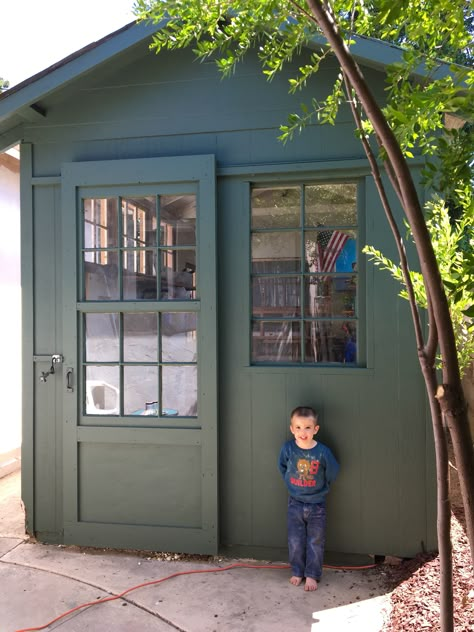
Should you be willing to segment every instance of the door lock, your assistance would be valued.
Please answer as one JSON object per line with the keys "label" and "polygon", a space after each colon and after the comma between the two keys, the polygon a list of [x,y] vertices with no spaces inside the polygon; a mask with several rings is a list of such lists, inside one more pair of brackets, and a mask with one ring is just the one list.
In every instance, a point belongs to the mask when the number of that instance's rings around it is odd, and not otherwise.
{"label": "door lock", "polygon": [[41,374],[39,378],[41,382],[45,383],[46,382],[49,375],[53,375],[55,372],[55,365],[63,362],[63,356],[60,354],[53,354],[51,357],[51,366],[49,370],[41,372]]}

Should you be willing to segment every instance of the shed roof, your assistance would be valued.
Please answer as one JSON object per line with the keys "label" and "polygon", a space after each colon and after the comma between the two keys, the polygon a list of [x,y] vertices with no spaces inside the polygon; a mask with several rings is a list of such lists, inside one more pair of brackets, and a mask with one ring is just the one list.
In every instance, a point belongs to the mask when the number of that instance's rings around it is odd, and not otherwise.
{"label": "shed roof", "polygon": [[[132,22],[101,39],[91,43],[29,78],[0,94],[0,152],[21,141],[23,123],[41,120],[48,115],[40,104],[41,100],[117,56],[125,53],[134,47],[151,38],[156,31],[160,29],[160,25],[148,22]],[[351,50],[359,64],[380,70],[400,60],[403,52],[400,47],[374,39],[357,36]],[[321,37],[316,37],[311,44],[315,47],[324,46],[325,40]],[[445,76],[449,71],[448,64],[443,64],[437,72]],[[421,66],[417,76],[425,76],[424,70]]]}

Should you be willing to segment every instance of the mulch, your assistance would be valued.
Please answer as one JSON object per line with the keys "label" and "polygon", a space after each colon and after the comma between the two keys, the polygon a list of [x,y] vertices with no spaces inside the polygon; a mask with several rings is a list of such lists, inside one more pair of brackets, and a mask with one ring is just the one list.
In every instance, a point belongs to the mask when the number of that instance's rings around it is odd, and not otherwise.
{"label": "mulch", "polygon": [[[439,557],[434,554],[421,554],[413,559],[404,561],[398,566],[389,568],[388,575],[392,609],[384,628],[383,632],[407,632],[440,631],[439,585],[440,577]],[[468,542],[465,532],[464,513],[459,507],[453,507],[451,523],[451,535],[453,551],[453,584],[454,626],[455,632],[474,632],[474,577]]]}

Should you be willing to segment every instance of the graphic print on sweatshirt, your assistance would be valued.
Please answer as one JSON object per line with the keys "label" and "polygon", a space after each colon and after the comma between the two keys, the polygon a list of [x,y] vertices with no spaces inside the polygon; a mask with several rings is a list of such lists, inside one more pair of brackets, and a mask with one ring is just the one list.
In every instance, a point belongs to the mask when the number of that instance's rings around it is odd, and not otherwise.
{"label": "graphic print on sweatshirt", "polygon": [[296,463],[296,471],[295,475],[290,477],[291,484],[300,487],[316,487],[316,477],[320,464],[320,460],[311,460],[304,458],[299,458]]}

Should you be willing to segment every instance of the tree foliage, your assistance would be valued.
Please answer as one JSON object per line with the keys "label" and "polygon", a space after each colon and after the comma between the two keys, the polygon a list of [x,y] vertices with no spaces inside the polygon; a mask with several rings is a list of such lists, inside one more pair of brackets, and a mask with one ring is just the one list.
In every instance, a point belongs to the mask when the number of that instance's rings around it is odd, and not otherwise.
{"label": "tree foliage", "polygon": [[[472,36],[473,12],[469,0],[268,0],[136,0],[137,16],[160,23],[153,44],[156,51],[192,46],[199,60],[213,59],[223,76],[230,75],[249,51],[257,51],[263,72],[270,81],[288,62],[298,59],[303,46],[311,52],[288,83],[290,93],[306,88],[329,54],[333,54],[341,66],[331,91],[323,101],[311,99],[280,128],[283,142],[313,123],[335,123],[341,106],[351,110],[400,258],[400,270],[410,303],[420,366],[426,387],[434,431],[438,486],[438,539],[441,563],[441,630],[447,632],[453,631],[448,466],[445,427],[449,429],[458,468],[472,559],[474,563],[474,454],[461,382],[455,334],[460,332],[455,313],[469,319],[472,307],[465,304],[474,270],[468,242],[467,255],[460,254],[464,229],[472,223],[474,212],[472,193],[472,134],[469,127],[448,131],[445,114],[454,115],[461,123],[474,120],[474,70],[472,66]],[[399,47],[400,59],[386,70],[386,101],[383,107],[377,102],[352,53],[361,37],[374,37]],[[404,211],[418,256],[420,275],[410,272],[403,239],[389,203],[380,165],[385,171]],[[431,202],[428,224],[407,162],[417,155],[426,157],[425,181],[443,197]],[[452,229],[445,208],[452,208],[464,219]],[[427,306],[429,333],[425,336],[418,307]],[[437,349],[441,356],[441,379],[434,369]],[[388,260],[378,259],[397,276],[397,267]],[[457,303],[456,312],[450,312],[447,295]]]}
{"label": "tree foliage", "polygon": [[0,78],[0,92],[1,92],[8,89],[9,87],[9,81],[5,80],[1,77]]}

